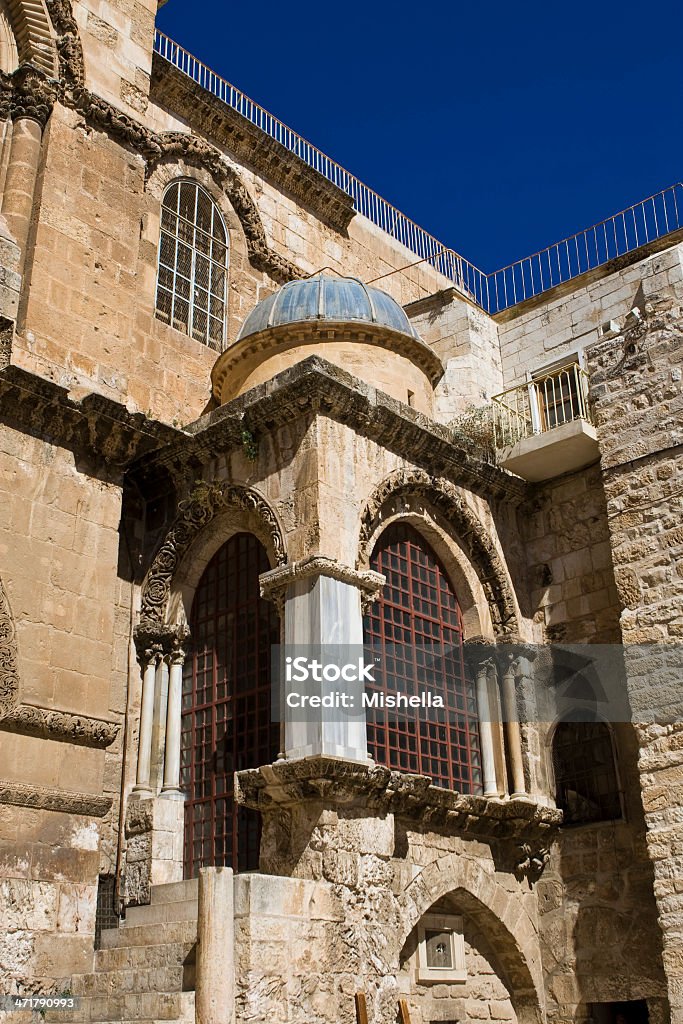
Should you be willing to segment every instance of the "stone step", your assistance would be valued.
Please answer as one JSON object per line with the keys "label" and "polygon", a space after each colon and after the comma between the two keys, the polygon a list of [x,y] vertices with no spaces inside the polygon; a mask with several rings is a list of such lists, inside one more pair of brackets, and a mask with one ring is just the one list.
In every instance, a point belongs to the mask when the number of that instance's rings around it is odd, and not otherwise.
{"label": "stone step", "polygon": [[159,903],[172,902],[181,902],[187,900],[197,900],[198,896],[198,878],[192,878],[180,882],[160,884],[152,886],[151,893],[151,904],[154,905]]}
{"label": "stone step", "polygon": [[[168,1020],[175,1020],[180,1024],[195,1024],[195,1019],[194,1004],[195,1006],[194,992],[186,992],[180,994],[180,1015],[176,1018],[157,1018],[153,1017],[149,1018],[129,1018],[125,1017],[121,1018],[122,1024],[128,1024],[129,1021],[135,1020],[135,1024],[167,1024]],[[111,1024],[112,1017],[104,1017],[100,1018],[92,1017],[87,1017],[87,1024]]]}
{"label": "stone step", "polygon": [[166,992],[173,993],[181,991],[185,972],[182,964],[169,966],[116,971],[97,972],[83,975],[72,976],[71,991],[75,996],[106,996],[133,993],[137,994]]}
{"label": "stone step", "polygon": [[157,924],[148,924],[139,926],[102,930],[100,945],[101,949],[106,949],[139,946],[152,946],[156,945],[195,942],[197,935],[197,924],[195,919]]}
{"label": "stone step", "polygon": [[191,954],[194,947],[193,941],[183,943],[171,943],[143,946],[131,946],[115,947],[97,950],[95,954],[95,971],[97,972],[160,968],[183,964]]}
{"label": "stone step", "polygon": [[193,920],[197,920],[197,901],[189,899],[181,901],[165,902],[128,908],[122,930],[126,930],[130,927]]}

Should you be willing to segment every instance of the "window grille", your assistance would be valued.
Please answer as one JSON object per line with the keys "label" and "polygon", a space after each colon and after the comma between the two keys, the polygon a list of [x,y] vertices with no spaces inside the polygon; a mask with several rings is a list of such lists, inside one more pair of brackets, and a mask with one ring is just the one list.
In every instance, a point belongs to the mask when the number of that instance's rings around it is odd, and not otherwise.
{"label": "window grille", "polygon": [[367,707],[368,749],[377,762],[405,772],[429,775],[435,785],[465,793],[482,792],[481,758],[475,693],[464,663],[461,609],[446,573],[427,542],[410,526],[399,524],[390,526],[381,537],[371,561],[372,568],[386,576],[386,586],[366,616],[364,626],[365,643],[372,646],[368,661],[379,648],[381,655],[373,683],[368,683],[367,692],[415,694],[426,689],[444,698],[444,710],[409,709],[400,715],[377,707]]}
{"label": "window grille", "polygon": [[180,180],[172,183],[167,189],[162,203],[156,299],[156,317],[219,352],[223,349],[225,337],[228,255],[228,238],[220,212],[210,196],[194,181]]}
{"label": "window grille", "polygon": [[555,775],[557,806],[563,810],[565,824],[579,824],[591,822],[620,819],[623,815],[611,732],[605,722],[575,721],[565,721],[558,724],[553,741],[553,756]]}
{"label": "window grille", "polygon": [[119,928],[119,917],[116,892],[115,875],[100,875],[98,881],[95,923],[95,949],[101,948],[101,940],[102,930]]}
{"label": "window grille", "polygon": [[265,549],[253,535],[239,532],[220,548],[205,570],[196,591],[191,614],[192,655],[185,662],[183,697],[181,763],[183,788],[186,795],[184,847],[185,877],[195,877],[202,866],[231,866],[235,870],[250,870],[258,867],[261,817],[255,812],[235,805],[233,772],[272,762],[276,758],[279,744],[279,726],[271,720],[271,645],[279,643],[279,621],[273,604],[260,598],[258,576],[270,568]]}

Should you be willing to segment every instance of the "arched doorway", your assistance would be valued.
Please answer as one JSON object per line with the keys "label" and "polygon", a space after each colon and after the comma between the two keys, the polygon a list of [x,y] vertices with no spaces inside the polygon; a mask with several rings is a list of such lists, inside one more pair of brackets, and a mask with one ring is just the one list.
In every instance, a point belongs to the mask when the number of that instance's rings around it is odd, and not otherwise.
{"label": "arched doorway", "polygon": [[258,577],[270,567],[265,549],[253,534],[241,532],[231,537],[213,557],[202,576],[195,593],[190,620],[192,643],[191,656],[186,660],[183,689],[182,740],[182,783],[185,794],[184,876],[195,877],[202,866],[231,866],[235,870],[250,870],[258,867],[260,819],[255,812],[239,807],[234,803],[233,772],[271,762],[278,755],[279,727],[271,718],[271,645],[279,643],[279,622],[274,606],[260,597]]}
{"label": "arched doorway", "polygon": [[367,613],[364,622],[365,644],[381,654],[374,683],[369,683],[366,691],[387,696],[427,689],[444,700],[444,708],[395,714],[380,707],[367,707],[368,751],[377,762],[405,772],[429,775],[435,785],[465,793],[482,792],[481,756],[475,692],[466,670],[463,648],[462,616],[457,597],[445,569],[426,540],[409,524],[393,523],[380,536],[371,559],[371,569],[386,575],[386,584],[380,596]]}

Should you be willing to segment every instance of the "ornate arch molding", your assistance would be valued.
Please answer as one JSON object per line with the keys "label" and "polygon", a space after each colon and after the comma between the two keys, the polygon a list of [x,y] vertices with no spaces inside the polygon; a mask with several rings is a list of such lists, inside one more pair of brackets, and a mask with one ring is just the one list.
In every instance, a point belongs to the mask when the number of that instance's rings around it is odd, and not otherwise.
{"label": "ornate arch molding", "polygon": [[435,902],[451,894],[464,912],[488,937],[512,990],[510,996],[520,1024],[535,1024],[542,1020],[541,1009],[544,1003],[540,955],[536,931],[520,897],[504,889],[474,859],[464,858],[459,854],[449,854],[430,864],[412,880],[399,900],[404,924],[403,941]]}
{"label": "ornate arch molding", "polygon": [[178,514],[154,559],[143,585],[139,634],[160,632],[165,625],[172,582],[183,558],[199,534],[221,513],[231,509],[245,511],[256,515],[267,537],[276,566],[283,566],[287,560],[282,533],[275,515],[265,500],[255,490],[225,482],[199,484],[188,499],[180,503]]}
{"label": "ornate arch molding", "polygon": [[85,70],[83,52],[70,0],[45,0],[55,31],[62,83],[60,100],[80,113],[88,123],[116,138],[142,156],[147,163],[146,178],[161,161],[180,159],[205,169],[228,198],[239,219],[245,233],[249,262],[279,283],[302,277],[302,270],[268,246],[264,227],[256,206],[238,173],[213,145],[188,133],[178,132],[155,133],[85,88]]}
{"label": "ornate arch molding", "polygon": [[0,579],[0,718],[5,717],[18,702],[18,688],[17,649],[14,623],[5,589]]}
{"label": "ornate arch molding", "polygon": [[401,470],[391,475],[378,488],[367,503],[361,517],[357,565],[360,569],[369,563],[372,541],[388,516],[409,508],[416,498],[423,503],[426,511],[437,521],[440,514],[448,533],[454,533],[471,562],[486,596],[496,637],[511,639],[518,635],[518,620],[512,587],[501,558],[483,526],[451,483],[420,470]]}
{"label": "ornate arch molding", "polygon": [[54,77],[56,73],[56,49],[49,17],[43,0],[4,0],[16,43],[18,63],[31,63],[50,77]]}

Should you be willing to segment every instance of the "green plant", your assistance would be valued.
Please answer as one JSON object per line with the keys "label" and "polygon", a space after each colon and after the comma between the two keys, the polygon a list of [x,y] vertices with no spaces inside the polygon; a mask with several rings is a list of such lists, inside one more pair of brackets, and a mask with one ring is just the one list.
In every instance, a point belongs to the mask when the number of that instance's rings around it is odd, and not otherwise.
{"label": "green plant", "polygon": [[250,461],[255,461],[258,459],[259,449],[258,441],[252,432],[248,429],[244,428],[241,433],[241,438],[243,451],[246,457]]}
{"label": "green plant", "polygon": [[495,464],[496,460],[496,454],[495,431],[492,406],[487,404],[479,406],[470,405],[448,425],[454,442],[463,444],[474,449],[474,453],[482,460]]}

